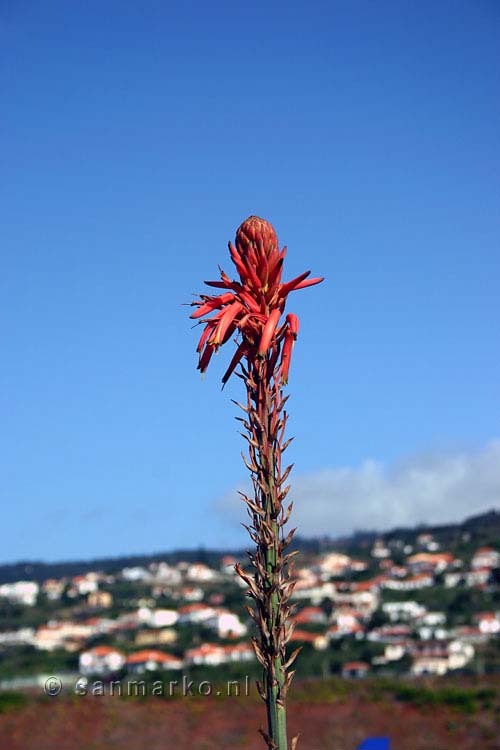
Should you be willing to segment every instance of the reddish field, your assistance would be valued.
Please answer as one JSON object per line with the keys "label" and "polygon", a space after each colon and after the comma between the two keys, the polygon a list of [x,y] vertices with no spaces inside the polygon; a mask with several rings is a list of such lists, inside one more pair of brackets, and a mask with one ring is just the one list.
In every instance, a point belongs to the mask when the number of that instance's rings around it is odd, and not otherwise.
{"label": "reddish field", "polygon": [[[255,730],[264,721],[264,707],[253,698],[202,698],[130,700],[110,697],[86,697],[76,698],[33,699],[25,706],[9,709],[0,714],[0,750],[124,750],[215,750],[260,749],[265,746]],[[312,703],[301,699],[289,702],[289,724],[291,733],[302,732],[298,750],[352,750],[368,735],[390,735],[393,750],[487,750],[500,749],[500,729],[498,703],[490,709],[464,713],[450,707],[420,708],[383,697],[378,700],[368,700],[362,691],[354,692],[343,698],[330,700],[313,699]]]}

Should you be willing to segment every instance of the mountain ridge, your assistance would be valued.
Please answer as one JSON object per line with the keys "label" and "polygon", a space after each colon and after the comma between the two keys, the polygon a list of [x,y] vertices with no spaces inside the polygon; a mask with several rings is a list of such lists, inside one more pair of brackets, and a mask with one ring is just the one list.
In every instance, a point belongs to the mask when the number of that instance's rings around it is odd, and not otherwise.
{"label": "mountain ridge", "polygon": [[[193,562],[203,562],[215,567],[224,555],[232,555],[236,557],[246,556],[245,548],[199,548],[177,549],[168,551],[95,558],[87,560],[72,560],[53,562],[46,562],[38,560],[21,560],[17,562],[0,564],[0,584],[27,579],[40,582],[49,578],[73,577],[96,569],[114,573],[125,567],[136,566],[145,566],[155,562],[164,561],[171,564],[182,561]],[[488,511],[468,518],[461,522],[446,524],[419,524],[413,527],[397,527],[387,531],[358,530],[347,536],[335,538],[327,536],[315,537],[295,537],[291,547],[306,553],[317,554],[334,548],[340,551],[368,547],[377,539],[388,541],[393,538],[397,537],[409,543],[420,534],[425,533],[438,537],[441,543],[457,544],[466,534],[471,538],[467,540],[479,544],[494,543],[500,536],[500,510],[492,508]]]}

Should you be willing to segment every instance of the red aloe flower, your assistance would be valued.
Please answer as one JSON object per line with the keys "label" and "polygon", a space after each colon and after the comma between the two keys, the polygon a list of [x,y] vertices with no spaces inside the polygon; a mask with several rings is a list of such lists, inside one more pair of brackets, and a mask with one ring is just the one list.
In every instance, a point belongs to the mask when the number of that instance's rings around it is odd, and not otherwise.
{"label": "red aloe flower", "polygon": [[324,278],[308,278],[310,270],[286,283],[281,283],[286,246],[280,252],[276,232],[270,223],[256,216],[250,216],[237,230],[234,244],[228,242],[230,255],[239,276],[239,281],[231,280],[221,269],[221,281],[205,281],[208,286],[228,290],[220,295],[200,295],[200,299],[191,304],[198,308],[190,317],[206,324],[197,349],[199,356],[198,370],[205,373],[213,353],[235,333],[241,335],[241,342],[223,378],[224,385],[243,357],[252,362],[256,356],[262,357],[270,350],[278,358],[281,352],[280,369],[282,383],[287,383],[292,348],[297,336],[299,326],[297,316],[289,314],[283,324],[278,325],[290,292],[320,283]]}
{"label": "red aloe flower", "polygon": [[[249,587],[247,593],[255,605],[248,610],[256,625],[258,637],[252,639],[256,656],[263,668],[262,681],[257,683],[259,692],[267,707],[268,731],[260,730],[269,750],[287,750],[286,717],[286,696],[295,671],[290,670],[300,648],[289,655],[286,648],[292,634],[289,619],[293,609],[289,600],[295,584],[292,575],[292,552],[284,554],[296,530],[284,533],[293,505],[285,509],[284,502],[290,488],[286,482],[293,465],[282,468],[282,457],[291,439],[284,441],[287,418],[282,386],[288,382],[291,354],[299,329],[298,317],[291,312],[281,321],[290,292],[322,282],[322,278],[308,278],[309,271],[286,283],[281,282],[286,246],[280,252],[276,234],[271,223],[252,215],[237,230],[235,244],[229,243],[230,255],[239,276],[239,281],[232,280],[221,270],[221,281],[206,281],[207,285],[225,291],[218,295],[203,295],[191,304],[197,308],[192,314],[204,327],[197,349],[199,356],[198,368],[204,374],[214,352],[234,335],[238,345],[222,380],[224,386],[239,364],[247,393],[246,405],[238,404],[246,414],[242,421],[246,431],[243,435],[248,442],[248,458],[242,457],[251,474],[254,491],[253,499],[241,493],[251,519],[251,526],[246,527],[256,548],[249,555],[253,577],[236,565],[236,572]],[[290,746],[294,750],[297,742],[296,736]]]}

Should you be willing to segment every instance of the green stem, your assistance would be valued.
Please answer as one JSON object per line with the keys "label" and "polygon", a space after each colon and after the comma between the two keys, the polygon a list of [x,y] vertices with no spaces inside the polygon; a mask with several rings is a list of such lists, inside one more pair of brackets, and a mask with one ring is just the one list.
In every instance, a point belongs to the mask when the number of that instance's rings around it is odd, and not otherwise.
{"label": "green stem", "polygon": [[[270,731],[270,735],[279,750],[287,750],[286,722],[286,707],[281,703],[277,701],[284,683],[283,667],[281,657],[278,655],[274,660],[274,677],[272,673],[268,674],[268,715]],[[273,593],[271,597],[271,610],[268,625],[271,633],[275,627],[276,615],[279,605],[277,593]],[[268,571],[272,571],[276,564],[276,549],[270,548],[268,551]],[[277,524],[274,521],[272,525],[277,539],[279,531]]]}
{"label": "green stem", "polygon": [[[265,563],[269,581],[273,581],[278,561],[279,549],[279,529],[274,510],[276,506],[275,465],[274,447],[272,442],[269,438],[268,421],[271,410],[271,395],[269,386],[265,383],[261,383],[263,390],[261,403],[263,410],[261,421],[266,429],[265,444],[267,444],[267,455],[263,444],[261,455],[265,455],[267,467],[267,489],[264,506],[267,521],[272,529],[273,544],[265,548]],[[273,662],[274,670],[268,669],[266,674],[267,694],[268,733],[278,750],[287,750],[286,719],[286,709],[284,703],[279,700],[285,679],[281,655],[277,654]],[[275,633],[280,603],[278,592],[274,591],[270,598],[270,605],[267,620],[267,626],[270,633]]]}

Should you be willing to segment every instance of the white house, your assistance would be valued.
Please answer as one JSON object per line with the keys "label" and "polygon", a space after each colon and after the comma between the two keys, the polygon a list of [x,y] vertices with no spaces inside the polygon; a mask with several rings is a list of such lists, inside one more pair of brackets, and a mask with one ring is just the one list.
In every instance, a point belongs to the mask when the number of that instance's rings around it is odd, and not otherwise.
{"label": "white house", "polygon": [[151,573],[146,568],[139,566],[135,566],[131,567],[126,567],[121,570],[121,576],[124,580],[132,582],[147,581],[151,579],[152,577]]}
{"label": "white house", "polygon": [[298,642],[301,643],[309,643],[317,650],[327,650],[330,635],[328,631],[326,634],[314,633],[308,631],[295,629],[291,634],[290,639],[290,643]]}
{"label": "white house", "polygon": [[105,676],[121,670],[127,661],[123,653],[116,649],[108,646],[98,646],[81,653],[79,657],[79,670],[83,676],[94,675]]}
{"label": "white house", "polygon": [[185,654],[185,660],[186,664],[216,666],[225,663],[226,659],[226,654],[222,645],[206,643],[198,647],[187,650]]}
{"label": "white house", "polygon": [[75,595],[84,596],[97,591],[98,587],[98,575],[92,572],[90,572],[84,575],[79,575],[72,578],[70,590],[68,591],[68,595]]}
{"label": "white house", "polygon": [[430,674],[443,675],[452,670],[461,669],[467,665],[473,657],[475,652],[472,645],[461,640],[456,639],[448,642],[434,642],[415,645],[412,651],[413,659],[413,663],[411,669],[412,674],[417,675]]}
{"label": "white house", "polygon": [[34,633],[34,628],[26,627],[17,630],[0,632],[0,645],[24,645],[33,643]]}
{"label": "white house", "polygon": [[453,588],[457,586],[462,582],[464,578],[464,574],[459,571],[453,571],[445,573],[444,580],[445,587],[449,588]]}
{"label": "white house", "polygon": [[206,565],[201,563],[194,563],[190,564],[187,570],[187,579],[198,582],[208,582],[213,581],[219,578],[219,574],[214,570],[210,568]]}
{"label": "white house", "polygon": [[80,624],[90,627],[91,631],[91,636],[100,635],[109,633],[115,629],[116,622],[113,618],[97,617],[89,617]]}
{"label": "white house", "polygon": [[396,624],[394,625],[385,625],[378,628],[373,628],[367,635],[367,639],[371,641],[381,642],[385,643],[398,642],[409,639],[411,634],[411,630],[410,626],[403,624]]}
{"label": "white house", "polygon": [[414,657],[411,668],[411,673],[416,676],[429,675],[434,675],[443,676],[448,672],[449,666],[447,653],[444,650],[438,654],[437,653],[429,654],[419,654]]}
{"label": "white house", "polygon": [[470,570],[465,572],[464,575],[465,581],[468,586],[483,586],[487,584],[490,580],[492,573],[492,568],[488,567],[474,567]]}
{"label": "white house", "polygon": [[325,612],[320,607],[314,606],[306,606],[299,611],[293,618],[294,624],[315,624],[326,625],[327,619]]}
{"label": "white house", "polygon": [[382,540],[377,540],[374,545],[371,551],[371,556],[377,559],[381,559],[390,557],[390,551]]}
{"label": "white house", "polygon": [[336,625],[339,633],[343,633],[347,634],[356,632],[360,625],[358,617],[359,617],[359,613],[346,609],[337,609],[332,614],[332,620]]}
{"label": "white house", "polygon": [[423,613],[419,618],[418,616],[418,624],[433,627],[441,626],[446,624],[446,616],[445,612],[433,611]]}
{"label": "white house", "polygon": [[42,587],[42,591],[49,601],[56,601],[60,599],[64,590],[66,583],[65,579],[48,579],[43,582]]}
{"label": "white house", "polygon": [[449,636],[449,632],[446,628],[440,627],[435,627],[424,625],[417,629],[418,635],[421,640],[446,640]]}
{"label": "white house", "polygon": [[198,586],[185,586],[180,589],[180,598],[188,602],[198,602],[202,600],[204,595],[203,589]]}
{"label": "white house", "polygon": [[243,662],[255,660],[255,653],[253,647],[247,643],[240,643],[238,644],[224,646],[224,649],[227,661],[238,662]]}
{"label": "white house", "polygon": [[177,611],[172,609],[162,608],[153,609],[148,607],[142,607],[137,611],[137,615],[140,621],[150,627],[157,628],[169,627],[176,624],[179,618],[179,615]]}
{"label": "white house", "polygon": [[237,615],[223,608],[217,608],[212,616],[209,617],[204,621],[206,626],[216,631],[219,637],[224,638],[233,637],[240,637],[246,634],[247,630],[246,626],[242,623]]}
{"label": "white house", "polygon": [[178,612],[179,614],[179,623],[200,623],[205,622],[211,618],[217,613],[214,607],[209,606],[199,603],[193,603],[179,608]]}
{"label": "white house", "polygon": [[404,579],[390,579],[384,582],[385,588],[393,590],[406,591],[413,591],[422,588],[432,586],[434,581],[432,573],[420,573]]}
{"label": "white house", "polygon": [[[359,640],[365,637],[366,628],[357,621],[348,626],[344,624],[340,627],[339,625],[333,625],[328,628],[325,635],[327,640],[339,639],[348,636],[354,637]],[[312,635],[309,632],[308,635]]]}
{"label": "white house", "polygon": [[474,626],[462,625],[464,626],[459,626],[453,629],[452,633],[455,638],[461,640],[462,642],[474,644],[475,643],[484,643],[490,638],[489,634],[482,632],[478,626]]}
{"label": "white house", "polygon": [[319,568],[321,573],[329,575],[340,575],[348,569],[349,569],[351,562],[351,558],[344,554],[336,552],[332,552],[323,556],[319,564]]}
{"label": "white house", "polygon": [[495,635],[500,632],[500,619],[498,613],[490,612],[479,612],[474,617],[474,621],[478,626],[480,631],[486,634]]}
{"label": "white house", "polygon": [[188,650],[185,655],[185,659],[188,664],[215,666],[226,663],[250,661],[256,658],[253,648],[249,644],[245,643],[222,646],[217,644],[205,643],[198,647]]}
{"label": "white house", "polygon": [[295,587],[291,595],[293,599],[310,599],[313,604],[319,604],[321,600],[327,598],[334,599],[336,594],[336,586],[331,582],[322,582],[311,586],[307,584],[303,586],[297,585],[301,582],[299,581]]}
{"label": "white house", "polygon": [[362,584],[355,584],[353,590],[348,594],[338,594],[335,598],[336,604],[341,605],[348,605],[361,612],[364,618],[369,618],[379,606],[379,596],[378,591],[363,587]]}
{"label": "white house", "polygon": [[413,573],[424,572],[431,572],[438,573],[444,571],[454,563],[454,556],[450,553],[438,553],[422,552],[413,555],[407,558],[407,563],[412,571]]}
{"label": "white house", "polygon": [[64,648],[65,642],[73,640],[86,640],[95,634],[95,630],[91,625],[70,621],[51,621],[38,627],[33,637],[33,645],[37,648],[41,650],[51,651],[60,648]]}
{"label": "white house", "polygon": [[231,576],[235,574],[234,566],[238,562],[237,558],[231,555],[226,555],[222,557],[220,564],[220,568],[223,573]]}
{"label": "white house", "polygon": [[167,564],[166,562],[161,562],[157,563],[152,563],[149,567],[149,569],[154,576],[156,581],[168,583],[174,585],[180,584],[182,580],[181,572],[176,568]]}
{"label": "white house", "polygon": [[319,583],[321,579],[317,573],[313,571],[310,567],[302,567],[295,570],[296,587],[302,588],[314,586]]}
{"label": "white house", "polygon": [[411,641],[407,642],[403,641],[398,643],[389,643],[385,645],[384,652],[384,656],[386,661],[397,661],[401,659],[408,651],[411,645]]}
{"label": "white house", "polygon": [[33,581],[18,581],[11,583],[7,583],[0,585],[0,597],[6,598],[10,601],[27,606],[34,606],[36,602],[39,591],[39,584]]}
{"label": "white house", "polygon": [[406,621],[410,621],[418,618],[424,615],[426,611],[425,607],[413,600],[406,600],[399,602],[387,602],[382,605],[382,610],[389,618],[391,622]]}
{"label": "white house", "polygon": [[458,639],[456,639],[449,642],[448,646],[449,670],[457,669],[461,669],[474,658],[475,650],[473,645]]}
{"label": "white house", "polygon": [[342,676],[344,679],[349,678],[364,678],[369,671],[370,667],[366,662],[356,661],[347,663],[342,666]]}
{"label": "white house", "polygon": [[183,663],[181,659],[173,655],[159,651],[151,649],[134,652],[126,658],[126,665],[128,670],[133,673],[142,674],[148,671],[171,670],[182,669]]}
{"label": "white house", "polygon": [[473,568],[494,568],[500,566],[500,553],[496,550],[490,547],[480,547],[475,553],[471,563]]}
{"label": "white house", "polygon": [[422,533],[417,536],[417,542],[418,546],[430,552],[435,552],[439,550],[440,545],[435,540],[432,534],[428,533]]}

